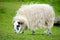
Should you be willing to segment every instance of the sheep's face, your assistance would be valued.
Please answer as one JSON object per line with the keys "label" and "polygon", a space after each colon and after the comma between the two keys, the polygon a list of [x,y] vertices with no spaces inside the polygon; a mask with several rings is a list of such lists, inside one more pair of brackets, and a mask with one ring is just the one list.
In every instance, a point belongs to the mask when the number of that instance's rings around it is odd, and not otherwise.
{"label": "sheep's face", "polygon": [[15,33],[19,33],[19,32],[22,28],[24,23],[19,21],[20,20],[16,20],[15,22],[14,20],[14,31]]}

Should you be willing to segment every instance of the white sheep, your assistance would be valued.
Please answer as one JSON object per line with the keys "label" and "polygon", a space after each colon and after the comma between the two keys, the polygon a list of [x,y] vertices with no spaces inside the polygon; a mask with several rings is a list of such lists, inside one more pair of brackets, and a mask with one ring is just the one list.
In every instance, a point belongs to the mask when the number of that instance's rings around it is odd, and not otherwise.
{"label": "white sheep", "polygon": [[27,27],[28,29],[32,30],[32,34],[36,33],[35,32],[35,29],[40,28],[44,28],[45,30],[43,34],[48,33],[46,34],[51,34],[51,28],[53,27],[55,16],[54,10],[53,10],[52,6],[51,6],[47,4],[32,4],[28,5],[22,5],[17,12],[16,16],[14,18],[14,29],[17,34],[20,30],[22,34],[23,33],[25,28]]}

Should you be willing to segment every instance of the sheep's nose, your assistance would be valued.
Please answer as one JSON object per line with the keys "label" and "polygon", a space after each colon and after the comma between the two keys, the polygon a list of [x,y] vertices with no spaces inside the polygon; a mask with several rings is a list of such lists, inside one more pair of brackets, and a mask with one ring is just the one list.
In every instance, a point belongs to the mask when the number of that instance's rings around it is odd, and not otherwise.
{"label": "sheep's nose", "polygon": [[19,30],[20,25],[17,25],[17,30]]}
{"label": "sheep's nose", "polygon": [[17,27],[20,27],[20,25],[17,25]]}

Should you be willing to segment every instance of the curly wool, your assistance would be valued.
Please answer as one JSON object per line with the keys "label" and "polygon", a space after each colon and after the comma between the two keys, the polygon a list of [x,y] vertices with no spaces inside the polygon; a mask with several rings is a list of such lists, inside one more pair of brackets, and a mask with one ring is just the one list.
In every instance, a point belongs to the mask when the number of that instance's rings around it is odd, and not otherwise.
{"label": "curly wool", "polygon": [[[22,5],[17,12],[16,16],[18,17],[15,18],[19,19],[18,16],[21,16],[20,19],[24,18],[25,20],[26,18],[25,22],[26,20],[27,24],[28,29],[35,30],[37,28],[41,28],[42,27],[51,29],[52,25],[53,27],[54,22],[55,14],[53,9],[52,6],[51,6],[47,4],[32,4],[28,5]],[[21,17],[22,17],[23,18],[21,18]]]}

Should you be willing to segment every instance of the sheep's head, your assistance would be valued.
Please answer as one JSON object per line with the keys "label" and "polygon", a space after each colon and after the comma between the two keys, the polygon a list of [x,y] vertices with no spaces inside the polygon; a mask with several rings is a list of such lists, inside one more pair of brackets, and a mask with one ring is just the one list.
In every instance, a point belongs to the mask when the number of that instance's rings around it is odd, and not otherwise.
{"label": "sheep's head", "polygon": [[14,31],[15,33],[19,33],[19,31],[23,30],[25,26],[24,20],[14,20]]}

